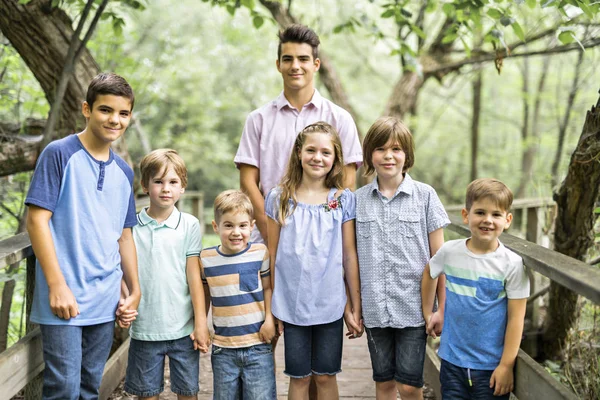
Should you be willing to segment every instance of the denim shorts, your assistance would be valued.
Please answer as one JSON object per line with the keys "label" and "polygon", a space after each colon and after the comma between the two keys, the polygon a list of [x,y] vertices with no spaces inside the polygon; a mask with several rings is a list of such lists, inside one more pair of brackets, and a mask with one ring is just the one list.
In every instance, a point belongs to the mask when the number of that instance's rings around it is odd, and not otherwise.
{"label": "denim shorts", "polygon": [[193,396],[199,392],[199,351],[193,349],[193,342],[188,335],[180,339],[159,341],[146,341],[131,339],[124,390],[129,393],[141,397],[149,397],[159,395],[164,389],[164,368],[165,356],[169,357],[171,388],[172,392],[184,396]]}
{"label": "denim shorts", "polygon": [[343,342],[343,318],[327,324],[307,326],[299,326],[284,322],[285,367],[284,374],[294,378],[303,378],[312,375],[335,375],[341,371],[342,350]]}
{"label": "denim shorts", "polygon": [[457,366],[442,359],[441,362],[440,379],[442,395],[442,399],[459,400],[463,399],[468,400],[508,400],[510,397],[510,393],[502,396],[493,396],[494,388],[488,387],[493,370],[478,370],[465,368]]}
{"label": "denim shorts", "polygon": [[213,371],[214,400],[237,400],[241,398],[245,400],[265,400],[276,399],[276,389],[273,352],[271,344],[262,344],[241,348],[225,348],[213,345],[211,360]]}
{"label": "denim shorts", "polygon": [[423,327],[391,328],[366,328],[369,349],[373,372],[373,380],[377,382],[385,382],[394,380],[400,383],[419,388],[424,387],[423,374],[427,334],[424,325]]}

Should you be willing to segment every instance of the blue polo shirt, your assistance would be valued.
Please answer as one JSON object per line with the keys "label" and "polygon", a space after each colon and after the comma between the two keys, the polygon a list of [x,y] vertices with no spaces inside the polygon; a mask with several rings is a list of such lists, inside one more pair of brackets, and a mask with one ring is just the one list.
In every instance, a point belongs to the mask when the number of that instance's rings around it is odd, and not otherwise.
{"label": "blue polo shirt", "polygon": [[87,152],[77,135],[72,135],[49,144],[39,157],[33,176],[25,204],[38,206],[53,212],[49,224],[59,264],[67,284],[76,298],[80,313],[77,317],[67,320],[61,319],[52,314],[49,304],[47,282],[38,262],[36,262],[36,281],[31,316],[31,322],[49,325],[74,325],[81,326],[98,324],[114,320],[120,294],[121,264],[118,241],[124,228],[130,228],[136,224],[136,218],[133,187],[133,170],[111,150],[108,161],[98,161]]}

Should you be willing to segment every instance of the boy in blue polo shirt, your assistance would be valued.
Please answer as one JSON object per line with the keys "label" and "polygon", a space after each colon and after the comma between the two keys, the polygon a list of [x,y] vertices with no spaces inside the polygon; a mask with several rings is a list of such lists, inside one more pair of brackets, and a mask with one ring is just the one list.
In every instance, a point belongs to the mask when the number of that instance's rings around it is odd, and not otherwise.
{"label": "boy in blue polo shirt", "polygon": [[171,384],[171,390],[178,395],[179,400],[196,400],[199,389],[199,349],[204,352],[208,351],[210,340],[206,319],[203,287],[201,281],[199,258],[201,247],[200,224],[196,217],[179,211],[175,206],[187,184],[187,173],[184,161],[174,149],[159,149],[151,152],[142,159],[140,166],[142,187],[150,199],[150,206],[138,213],[138,224],[132,229],[137,250],[141,290],[144,294],[138,307],[139,315],[130,327],[131,340],[125,384],[125,390],[141,399],[157,399],[164,388],[164,368],[165,356],[169,357]]}
{"label": "boy in blue polo shirt", "polygon": [[512,215],[509,211],[513,198],[512,192],[500,181],[486,178],[473,181],[467,188],[466,206],[462,211],[463,220],[472,233],[470,238],[447,241],[431,259],[423,274],[422,283],[422,307],[428,333],[435,337],[434,324],[441,319],[432,312],[437,278],[443,273],[446,277],[446,295],[445,314],[439,354],[442,360],[440,378],[443,399],[470,399],[477,400],[508,399],[514,387],[513,367],[517,356],[523,330],[526,302],[529,292],[529,283],[521,257],[505,247],[498,239],[502,232],[510,226]]}
{"label": "boy in blue polo shirt", "polygon": [[[129,123],[134,102],[134,94],[128,83],[119,75],[102,73],[96,76],[89,85],[82,112],[87,122],[84,132],[51,142],[40,155],[25,203],[29,206],[27,228],[36,258],[36,278],[31,317],[32,322],[40,324],[45,365],[43,391],[43,399],[97,399],[104,366],[112,344],[115,314],[123,314],[123,323],[127,324],[132,319],[140,299],[135,246],[130,228],[136,224],[133,185],[133,170],[109,148],[111,143],[123,135]],[[119,303],[122,276],[126,282],[129,295]]]}

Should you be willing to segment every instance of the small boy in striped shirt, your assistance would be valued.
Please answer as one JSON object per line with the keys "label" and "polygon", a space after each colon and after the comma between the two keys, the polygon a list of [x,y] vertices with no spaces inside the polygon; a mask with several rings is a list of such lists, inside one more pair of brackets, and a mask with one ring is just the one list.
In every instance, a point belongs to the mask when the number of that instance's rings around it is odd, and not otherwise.
{"label": "small boy in striped shirt", "polygon": [[[213,324],[215,332],[211,357],[214,383],[214,400],[237,400],[242,392],[244,400],[276,398],[276,393],[273,356],[270,342],[275,334],[275,325],[271,310],[271,289],[268,251],[264,244],[248,242],[254,223],[252,205],[247,195],[237,190],[228,190],[218,195],[214,203],[214,211],[213,230],[220,236],[221,245],[206,249],[201,252],[202,279],[208,290],[213,309]],[[205,302],[208,309],[209,302]]]}

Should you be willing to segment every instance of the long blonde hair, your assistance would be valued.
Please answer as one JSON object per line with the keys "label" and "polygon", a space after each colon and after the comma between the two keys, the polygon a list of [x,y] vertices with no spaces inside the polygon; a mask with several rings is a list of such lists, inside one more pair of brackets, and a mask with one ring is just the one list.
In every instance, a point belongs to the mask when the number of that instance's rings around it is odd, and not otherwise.
{"label": "long blonde hair", "polygon": [[[303,172],[301,161],[299,153],[304,145],[308,136],[315,133],[321,133],[329,136],[333,145],[334,151],[334,161],[331,169],[326,176],[325,181],[325,185],[329,188],[343,189],[344,166],[341,141],[336,129],[325,121],[319,121],[304,128],[297,136],[288,164],[286,172],[280,183],[281,192],[278,216],[278,220],[281,225],[285,225],[285,219],[293,213],[297,205],[296,191],[302,180]],[[293,208],[290,207],[290,199],[292,200]]]}

